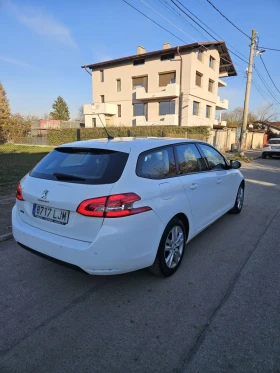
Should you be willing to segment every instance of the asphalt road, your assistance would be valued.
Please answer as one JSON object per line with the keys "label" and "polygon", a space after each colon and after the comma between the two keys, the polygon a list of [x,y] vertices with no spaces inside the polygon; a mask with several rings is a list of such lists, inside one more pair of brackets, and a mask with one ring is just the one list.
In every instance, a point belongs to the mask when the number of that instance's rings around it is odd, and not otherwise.
{"label": "asphalt road", "polygon": [[164,279],[153,276],[145,270],[113,277],[94,277],[53,264],[24,251],[11,240],[0,243],[0,373],[43,373],[81,372],[100,373],[153,372],[170,373],[197,372],[202,373],[215,372],[280,373],[280,234],[280,159],[260,159],[242,168],[247,181],[245,206],[241,214],[237,216],[227,214],[188,244],[185,256],[179,271],[172,278]]}

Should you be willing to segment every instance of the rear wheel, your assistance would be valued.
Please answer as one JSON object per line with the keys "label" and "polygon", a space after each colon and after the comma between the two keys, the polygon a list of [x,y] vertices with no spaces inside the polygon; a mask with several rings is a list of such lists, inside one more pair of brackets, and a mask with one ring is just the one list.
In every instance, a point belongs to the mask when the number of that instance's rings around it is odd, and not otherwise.
{"label": "rear wheel", "polygon": [[266,159],[266,154],[262,153],[262,159]]}
{"label": "rear wheel", "polygon": [[235,214],[239,214],[241,211],[243,206],[244,200],[244,186],[245,185],[241,184],[238,190],[234,207],[230,210],[230,213]]}
{"label": "rear wheel", "polygon": [[162,236],[159,246],[156,258],[153,264],[149,269],[153,274],[160,275],[167,277],[170,276],[176,272],[180,265],[183,257],[184,253],[186,238],[186,231],[184,225],[181,220],[177,218],[173,218],[168,224]]}

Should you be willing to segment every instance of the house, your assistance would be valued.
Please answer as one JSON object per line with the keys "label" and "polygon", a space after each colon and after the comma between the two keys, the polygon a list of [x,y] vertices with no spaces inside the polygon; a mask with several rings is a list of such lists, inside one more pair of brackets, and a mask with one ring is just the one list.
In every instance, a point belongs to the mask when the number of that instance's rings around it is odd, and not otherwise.
{"label": "house", "polygon": [[127,126],[150,125],[205,126],[221,125],[225,126],[226,122],[221,123],[215,119],[217,111],[228,109],[228,100],[220,97],[219,90],[228,85],[221,78],[236,76],[237,74],[224,41],[214,41],[184,45],[172,48],[170,43],[164,43],[163,49],[147,53],[144,47],[139,46],[136,55],[98,63],[81,66],[92,73],[92,86],[94,103],[84,105],[85,127],[99,127],[103,125]]}
{"label": "house", "polygon": [[257,121],[259,122],[255,122],[252,124],[256,127],[259,127],[264,129],[268,131],[268,130],[276,137],[280,136],[280,122],[273,122],[261,121]]}

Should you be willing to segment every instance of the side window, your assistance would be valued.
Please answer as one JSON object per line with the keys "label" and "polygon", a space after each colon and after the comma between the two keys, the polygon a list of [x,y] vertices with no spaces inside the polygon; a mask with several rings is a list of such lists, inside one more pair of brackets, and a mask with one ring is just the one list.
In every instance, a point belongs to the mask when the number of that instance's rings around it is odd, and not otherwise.
{"label": "side window", "polygon": [[179,145],[175,147],[176,154],[177,154],[179,169],[179,173],[182,174],[186,174],[196,172],[204,171],[207,169],[205,163],[204,159],[201,156],[197,148],[194,144],[182,144],[184,145]]}
{"label": "side window", "polygon": [[176,175],[176,167],[174,155],[172,147],[162,148],[155,149],[150,152],[143,153],[139,156],[137,165],[136,174],[141,177],[145,178],[156,179],[161,179],[174,176]]}
{"label": "side window", "polygon": [[211,170],[221,170],[225,168],[226,164],[224,159],[220,153],[213,148],[209,146],[203,144],[199,144],[199,146],[208,162],[209,166]]}

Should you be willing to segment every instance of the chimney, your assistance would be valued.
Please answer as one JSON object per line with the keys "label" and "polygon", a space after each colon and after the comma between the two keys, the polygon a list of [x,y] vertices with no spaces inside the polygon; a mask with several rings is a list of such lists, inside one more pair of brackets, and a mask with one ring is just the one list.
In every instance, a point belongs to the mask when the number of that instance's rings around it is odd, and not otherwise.
{"label": "chimney", "polygon": [[171,47],[171,43],[169,42],[163,44],[163,49],[169,49]]}
{"label": "chimney", "polygon": [[137,53],[138,55],[146,53],[146,49],[142,46],[138,46],[137,51]]}

